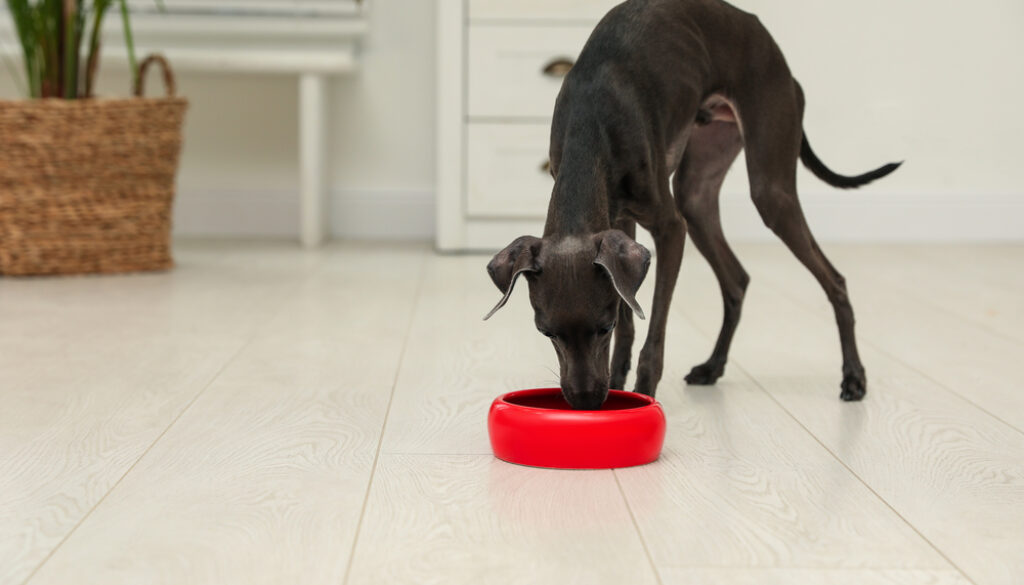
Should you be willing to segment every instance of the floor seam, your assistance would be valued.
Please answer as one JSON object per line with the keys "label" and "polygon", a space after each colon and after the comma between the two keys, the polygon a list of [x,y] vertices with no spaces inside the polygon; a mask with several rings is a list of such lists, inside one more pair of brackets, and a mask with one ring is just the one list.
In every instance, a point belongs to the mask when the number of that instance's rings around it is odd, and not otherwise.
{"label": "floor seam", "polygon": [[398,383],[416,316],[418,312],[423,285],[425,278],[429,255],[424,255],[424,260],[421,264],[413,297],[412,307],[409,313],[409,321],[396,364],[393,380],[371,468],[359,516],[357,521],[346,567],[342,581],[342,585],[348,585],[364,520],[382,451],[382,447]]}
{"label": "floor seam", "polygon": [[[798,425],[826,452],[894,514],[933,550],[965,579],[972,584],[976,583],[963,569],[954,562],[934,543],[923,534],[910,520],[905,517],[887,500],[880,494],[862,477],[855,471],[773,395],[757,378],[752,375],[748,369],[731,357],[728,362],[736,368],[788,416],[792,420]],[[685,318],[696,331],[703,331],[696,322],[686,313]]]}
{"label": "floor seam", "polygon": [[816,566],[749,566],[727,565],[691,565],[667,564],[666,569],[689,570],[715,570],[753,572],[786,571],[804,571],[827,572],[863,572],[914,573],[920,572],[927,573],[954,573],[964,578],[962,573],[953,568],[932,569],[924,568],[889,567],[838,567]]}
{"label": "floor seam", "polygon": [[611,471],[632,523],[640,541],[643,550],[649,564],[652,569],[656,581],[659,585],[663,585],[663,581],[650,551],[628,499],[622,485],[616,469],[612,469]]}
{"label": "floor seam", "polygon": [[[275,319],[284,311],[294,294],[285,297],[273,315],[266,320],[263,325],[256,328],[246,340],[241,343],[239,347],[222,365],[193,397],[150,444],[100,498],[46,555],[29,574],[21,585],[28,585],[35,576],[56,553],[106,500],[184,415],[217,380],[223,373],[258,337],[262,329]],[[292,289],[292,293],[304,287],[322,271],[322,262],[313,273]]]}
{"label": "floor seam", "polygon": [[178,421],[220,376],[224,371],[252,342],[254,338],[243,343],[239,348],[195,395],[164,429],[139,456],[117,480],[65,535],[50,551],[22,583],[28,585],[38,572],[91,516],[93,512],[105,502],[109,495],[113,493],[124,480],[163,438]]}
{"label": "floor seam", "polygon": [[[944,314],[958,321],[963,325],[967,325],[975,328],[984,333],[1018,345],[1024,344],[1024,339],[1021,339],[993,328],[987,324],[973,319],[959,313],[947,307],[936,304],[932,301],[926,298],[921,298],[920,301],[924,307],[938,313]],[[885,284],[893,287],[900,292],[906,294],[908,290],[886,281]]]}
{"label": "floor seam", "polygon": [[[912,246],[908,247],[904,246],[898,250],[908,261],[925,262],[932,262],[935,258],[929,258],[922,254],[923,251],[921,246]],[[1006,282],[997,281],[986,283],[987,287],[994,288],[1010,294],[1021,294],[1021,289],[1019,286]],[[967,278],[982,278],[991,275],[986,271],[980,271],[975,269],[976,264],[972,263],[964,266]],[[1005,242],[1012,246],[1024,249],[1020,243],[1013,243]],[[934,249],[932,246],[924,245],[931,250]],[[997,247],[1002,247],[1004,244],[998,244]]]}
{"label": "floor seam", "polygon": [[[869,346],[875,350],[928,380],[948,393],[953,395],[973,406],[982,412],[1005,425],[1013,431],[1024,434],[1024,430],[1009,422],[949,386],[900,357],[871,339],[867,338],[863,345]],[[793,305],[805,309],[798,298],[793,297],[789,292],[769,280],[766,284],[787,301]],[[817,321],[828,321],[819,316],[816,311],[807,311],[814,314]],[[967,325],[975,326],[973,323],[960,319]]]}
{"label": "floor seam", "polygon": [[901,358],[873,342],[869,340],[867,344],[886,356],[921,376],[936,385],[973,406],[982,412],[1005,425],[1009,428],[1019,433],[1024,434],[1024,430],[1011,423],[972,400],[966,396],[960,393],[916,366],[905,361]]}
{"label": "floor seam", "polygon": [[902,514],[886,499],[880,494],[862,477],[855,471],[806,426],[756,379],[750,375],[749,371],[736,362],[732,363],[765,394],[824,449],[828,453],[880,501],[890,510],[956,571],[971,583],[975,583],[964,570],[951,559],[934,543],[928,538],[907,518]]}

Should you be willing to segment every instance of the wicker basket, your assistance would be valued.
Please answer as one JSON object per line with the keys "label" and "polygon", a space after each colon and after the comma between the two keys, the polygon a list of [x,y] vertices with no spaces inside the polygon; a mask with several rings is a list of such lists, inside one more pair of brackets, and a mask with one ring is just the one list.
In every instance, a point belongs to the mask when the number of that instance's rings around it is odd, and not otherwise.
{"label": "wicker basket", "polygon": [[[174,75],[164,58],[152,55],[141,63],[134,98],[66,100],[46,99],[0,102],[0,275],[99,273],[163,270],[171,267],[170,232],[175,179],[181,145],[181,128],[188,101],[175,97]],[[169,98],[142,98],[144,77],[152,62],[161,65]]]}

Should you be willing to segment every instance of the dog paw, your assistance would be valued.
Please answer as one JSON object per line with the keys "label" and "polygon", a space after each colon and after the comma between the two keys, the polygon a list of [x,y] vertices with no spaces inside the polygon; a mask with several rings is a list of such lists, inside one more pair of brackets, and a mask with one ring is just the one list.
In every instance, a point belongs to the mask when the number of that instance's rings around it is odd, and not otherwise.
{"label": "dog paw", "polygon": [[660,359],[644,359],[643,354],[637,366],[636,375],[635,392],[654,397],[659,382],[662,376],[662,364]]}
{"label": "dog paw", "polygon": [[645,376],[641,373],[638,373],[636,383],[634,388],[634,392],[653,397],[655,394],[657,383],[652,381],[649,377]]}
{"label": "dog paw", "polygon": [[841,391],[840,398],[844,401],[849,402],[862,400],[866,393],[866,379],[863,373],[858,374],[846,374],[841,384]]}
{"label": "dog paw", "polygon": [[609,387],[612,389],[625,390],[626,379],[630,369],[630,365],[628,361],[624,361],[626,362],[619,366],[613,366],[610,379]]}
{"label": "dog paw", "polygon": [[626,375],[618,376],[620,375],[614,375],[610,380],[609,385],[610,389],[621,390],[625,390],[625,385]]}
{"label": "dog paw", "polygon": [[685,376],[685,380],[688,384],[695,385],[712,385],[724,374],[724,365],[719,365],[708,362],[694,367],[689,374]]}

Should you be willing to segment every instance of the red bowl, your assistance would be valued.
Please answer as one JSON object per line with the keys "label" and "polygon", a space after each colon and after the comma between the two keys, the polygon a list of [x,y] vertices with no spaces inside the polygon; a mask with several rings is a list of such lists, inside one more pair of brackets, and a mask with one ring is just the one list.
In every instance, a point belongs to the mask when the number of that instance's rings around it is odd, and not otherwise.
{"label": "red bowl", "polygon": [[497,458],[512,463],[529,466],[566,469],[600,469],[629,467],[650,463],[658,458],[663,444],[666,427],[665,416],[659,403],[649,396],[612,389],[600,411],[573,410],[563,397],[559,387],[511,392],[494,399],[489,412],[488,427],[492,449]]}

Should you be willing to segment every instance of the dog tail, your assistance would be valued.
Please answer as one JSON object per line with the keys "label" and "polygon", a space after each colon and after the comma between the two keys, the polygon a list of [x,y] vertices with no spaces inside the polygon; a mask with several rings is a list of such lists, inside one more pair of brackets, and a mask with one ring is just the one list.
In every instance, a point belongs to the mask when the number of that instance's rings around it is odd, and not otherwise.
{"label": "dog tail", "polygon": [[845,189],[856,188],[867,184],[877,179],[887,176],[901,166],[902,162],[890,163],[869,172],[853,177],[837,174],[826,166],[815,154],[811,148],[805,132],[802,137],[800,158],[803,163],[816,177],[833,186]]}

